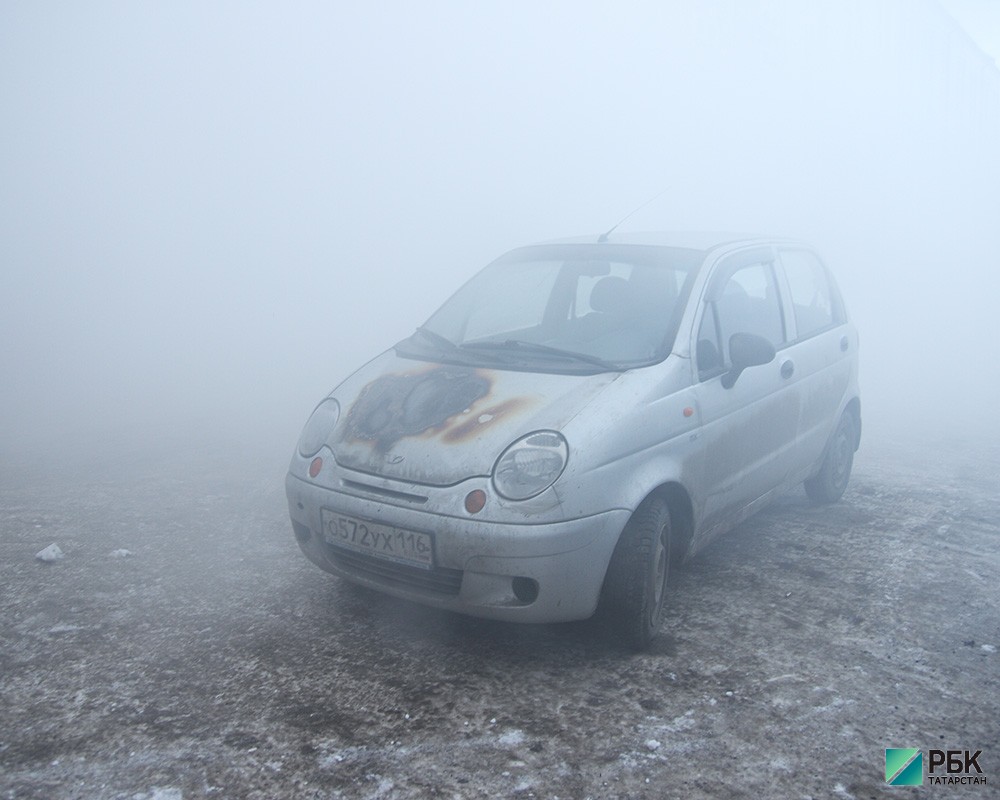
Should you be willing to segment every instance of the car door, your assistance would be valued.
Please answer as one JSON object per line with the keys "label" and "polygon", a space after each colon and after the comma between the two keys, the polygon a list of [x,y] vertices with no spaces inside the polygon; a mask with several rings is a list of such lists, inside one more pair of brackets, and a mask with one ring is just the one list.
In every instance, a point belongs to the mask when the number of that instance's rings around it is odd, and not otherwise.
{"label": "car door", "polygon": [[[775,252],[770,246],[749,249],[727,257],[715,266],[701,301],[700,319],[695,325],[696,397],[700,416],[703,459],[702,507],[703,530],[731,525],[759,499],[784,481],[795,446],[799,408],[798,399],[781,373],[781,353],[788,343],[785,314],[774,264]],[[751,333],[764,337],[775,347],[778,357],[766,364],[746,369],[728,389],[726,377],[731,367],[729,346],[733,333]]]}
{"label": "car door", "polygon": [[837,414],[851,382],[857,347],[857,334],[848,323],[844,306],[832,277],[817,255],[809,249],[798,246],[778,246],[779,280],[784,283],[784,294],[789,311],[789,345],[783,356],[791,366],[800,402],[797,465],[800,470],[807,471],[818,461],[837,422]]}

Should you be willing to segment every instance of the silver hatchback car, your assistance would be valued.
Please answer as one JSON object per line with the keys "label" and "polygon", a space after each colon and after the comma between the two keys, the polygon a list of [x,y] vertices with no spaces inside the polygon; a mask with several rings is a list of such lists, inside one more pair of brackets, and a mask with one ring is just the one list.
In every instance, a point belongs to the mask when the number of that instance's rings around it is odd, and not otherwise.
{"label": "silver hatchback car", "polygon": [[862,430],[857,371],[858,338],[830,272],[811,248],[797,241],[718,234],[628,234],[565,240],[514,249],[480,271],[411,336],[357,370],[316,407],[301,435],[285,482],[292,524],[300,548],[316,565],[342,578],[404,599],[478,616],[525,623],[585,619],[600,609],[633,647],[646,648],[660,626],[672,566],[765,505],[775,495],[802,482],[813,500],[832,503],[844,493]]}

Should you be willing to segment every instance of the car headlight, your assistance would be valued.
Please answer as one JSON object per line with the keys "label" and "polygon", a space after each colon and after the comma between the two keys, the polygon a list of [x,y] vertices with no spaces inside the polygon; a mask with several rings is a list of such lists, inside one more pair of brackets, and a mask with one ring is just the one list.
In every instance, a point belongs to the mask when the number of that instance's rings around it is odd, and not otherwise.
{"label": "car headlight", "polygon": [[339,419],[340,407],[336,400],[329,397],[320,403],[313,412],[303,429],[298,442],[298,451],[302,456],[307,458],[316,454],[327,441]]}
{"label": "car headlight", "polygon": [[493,472],[493,483],[496,490],[501,496],[511,500],[524,500],[539,494],[553,484],[565,467],[568,456],[568,446],[562,435],[554,431],[539,431],[523,437],[509,446],[496,462]]}

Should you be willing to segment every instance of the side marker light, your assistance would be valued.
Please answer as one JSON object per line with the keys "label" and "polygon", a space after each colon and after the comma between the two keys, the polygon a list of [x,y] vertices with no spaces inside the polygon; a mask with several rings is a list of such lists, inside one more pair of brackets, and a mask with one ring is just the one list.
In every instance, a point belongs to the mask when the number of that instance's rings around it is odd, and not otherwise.
{"label": "side marker light", "polygon": [[468,513],[475,514],[482,510],[485,505],[487,497],[485,492],[479,488],[470,492],[465,499],[465,508]]}

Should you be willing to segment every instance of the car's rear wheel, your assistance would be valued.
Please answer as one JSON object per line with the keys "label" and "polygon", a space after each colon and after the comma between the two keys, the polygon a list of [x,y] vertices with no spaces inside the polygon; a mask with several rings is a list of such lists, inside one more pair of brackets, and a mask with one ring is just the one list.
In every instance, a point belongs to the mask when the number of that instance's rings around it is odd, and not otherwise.
{"label": "car's rear wheel", "polygon": [[610,562],[603,589],[601,605],[606,618],[612,625],[613,633],[631,647],[639,651],[647,649],[660,628],[670,576],[671,556],[671,524],[669,507],[666,500],[652,495],[642,503],[629,520],[620,537]]}
{"label": "car's rear wheel", "polygon": [[805,490],[810,499],[817,503],[833,503],[840,499],[844,493],[848,484],[852,468],[856,439],[854,419],[849,413],[844,413],[829,443],[819,472],[812,478],[805,481]]}

